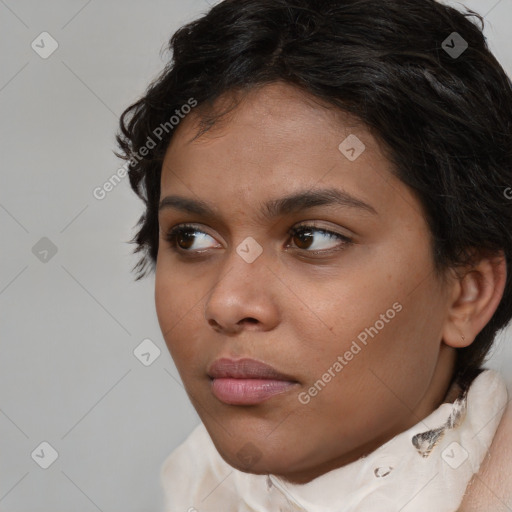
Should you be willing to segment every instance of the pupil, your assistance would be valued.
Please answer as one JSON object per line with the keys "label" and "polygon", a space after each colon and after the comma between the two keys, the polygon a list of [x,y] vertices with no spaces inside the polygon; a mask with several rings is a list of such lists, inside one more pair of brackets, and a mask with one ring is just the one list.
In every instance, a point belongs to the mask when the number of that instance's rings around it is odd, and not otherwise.
{"label": "pupil", "polygon": [[194,239],[194,236],[192,231],[183,231],[179,236],[178,240],[178,244],[179,244],[181,248],[187,249],[191,247],[193,243]]}
{"label": "pupil", "polygon": [[295,235],[296,238],[300,240],[300,243],[296,243],[296,244],[299,248],[304,249],[308,248],[311,244],[313,239],[313,235],[311,231],[302,231]]}

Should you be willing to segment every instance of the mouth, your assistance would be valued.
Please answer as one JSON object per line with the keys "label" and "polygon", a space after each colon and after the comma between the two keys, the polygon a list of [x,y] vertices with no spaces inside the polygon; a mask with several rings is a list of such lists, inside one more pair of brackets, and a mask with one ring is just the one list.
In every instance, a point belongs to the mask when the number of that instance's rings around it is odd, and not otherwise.
{"label": "mouth", "polygon": [[298,381],[291,376],[280,372],[268,364],[252,359],[247,358],[235,360],[227,358],[219,358],[208,368],[208,375],[211,381],[211,390],[214,396],[222,402],[231,405],[253,405],[261,403],[276,395],[287,392],[298,385]]}

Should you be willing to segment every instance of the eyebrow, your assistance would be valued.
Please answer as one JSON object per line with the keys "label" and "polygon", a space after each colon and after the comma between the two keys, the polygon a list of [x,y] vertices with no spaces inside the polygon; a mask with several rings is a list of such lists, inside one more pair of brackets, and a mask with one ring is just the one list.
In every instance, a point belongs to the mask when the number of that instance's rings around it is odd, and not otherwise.
{"label": "eyebrow", "polygon": [[[370,205],[359,199],[341,190],[331,188],[308,191],[303,191],[279,198],[270,200],[263,204],[261,212],[264,219],[270,220],[277,217],[296,213],[319,206],[327,206],[331,205],[362,210],[378,215],[377,211]],[[206,217],[217,217],[216,212],[206,202],[199,200],[191,199],[176,195],[171,195],[163,198],[159,204],[159,212],[168,208],[175,209],[187,213],[194,214]]]}

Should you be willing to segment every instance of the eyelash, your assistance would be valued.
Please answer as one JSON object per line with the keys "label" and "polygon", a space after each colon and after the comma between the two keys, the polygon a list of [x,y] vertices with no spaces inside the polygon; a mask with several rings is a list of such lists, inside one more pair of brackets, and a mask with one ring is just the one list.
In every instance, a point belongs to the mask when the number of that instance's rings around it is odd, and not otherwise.
{"label": "eyelash", "polygon": [[[291,238],[303,232],[311,231],[325,234],[340,240],[342,248],[317,250],[313,251],[307,249],[295,248],[306,253],[313,254],[331,253],[345,248],[353,243],[353,240],[339,233],[315,226],[306,224],[292,227],[287,233]],[[199,229],[193,224],[181,224],[174,227],[167,232],[164,239],[170,244],[172,250],[180,254],[191,254],[198,251],[192,251],[180,248],[177,244],[176,237],[185,232],[203,233],[209,236],[206,232]],[[209,249],[204,249],[198,252],[202,254]]]}

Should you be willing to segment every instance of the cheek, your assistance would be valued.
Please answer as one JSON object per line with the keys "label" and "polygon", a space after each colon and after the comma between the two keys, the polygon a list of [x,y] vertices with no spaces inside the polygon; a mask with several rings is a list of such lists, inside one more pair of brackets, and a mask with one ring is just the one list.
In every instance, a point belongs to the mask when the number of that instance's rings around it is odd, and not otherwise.
{"label": "cheek", "polygon": [[201,351],[200,343],[202,338],[200,334],[201,318],[204,323],[204,302],[202,298],[204,294],[198,287],[197,283],[183,272],[174,271],[175,264],[167,265],[157,261],[155,276],[155,302],[157,317],[163,337],[176,366],[184,379],[186,379],[186,374],[196,366],[201,358],[197,356]]}
{"label": "cheek", "polygon": [[176,313],[176,308],[174,303],[176,300],[177,283],[173,282],[172,274],[164,271],[161,264],[157,263],[155,275],[155,300],[156,312],[162,333],[165,333],[173,321],[173,317]]}
{"label": "cheek", "polygon": [[162,334],[170,351],[178,341],[178,337],[181,326],[190,314],[193,304],[189,305],[191,292],[191,284],[186,285],[179,272],[173,271],[170,266],[165,264],[162,260],[157,260],[155,276],[155,303],[157,316]]}
{"label": "cheek", "polygon": [[[437,351],[434,343],[421,343],[417,337],[408,337],[409,324],[414,324],[414,319],[406,305],[381,329],[376,332],[370,327],[375,327],[375,319],[371,314],[372,321],[354,320],[351,327],[346,326],[346,334],[331,338],[332,341],[301,357],[308,362],[308,377],[303,390],[308,396],[301,395],[301,404],[310,397],[308,405],[301,405],[304,423],[322,424],[325,436],[334,439],[344,438],[347,446],[357,445],[370,437],[384,432],[405,421],[410,415],[426,392],[437,360]],[[358,333],[364,333],[368,336],[357,338]],[[380,314],[380,307],[374,310]],[[359,339],[366,339],[364,344]]]}
{"label": "cheek", "polygon": [[158,318],[163,331],[165,327],[176,324],[179,318],[184,316],[186,312],[194,306],[200,299],[200,294],[195,292],[197,280],[185,269],[166,251],[160,249],[157,257],[157,261],[155,271],[155,305]]}
{"label": "cheek", "polygon": [[[374,272],[347,274],[324,288],[325,293],[316,294],[315,312],[325,321],[324,325],[308,323],[305,317],[297,318],[297,336],[305,341],[316,334],[317,344],[302,343],[305,350],[301,357],[309,362],[308,386],[324,376],[331,381],[321,393],[322,397],[315,404],[343,403],[350,409],[366,402],[377,409],[391,401],[399,402],[390,390],[399,390],[401,399],[409,405],[413,406],[432,376],[439,352],[442,315],[435,284],[427,279],[418,288],[417,283],[421,280],[414,268],[405,261],[399,261],[383,270],[381,265],[376,266]],[[341,371],[339,365],[334,367],[339,355],[344,359]],[[337,375],[334,379],[325,374],[330,370]]]}

